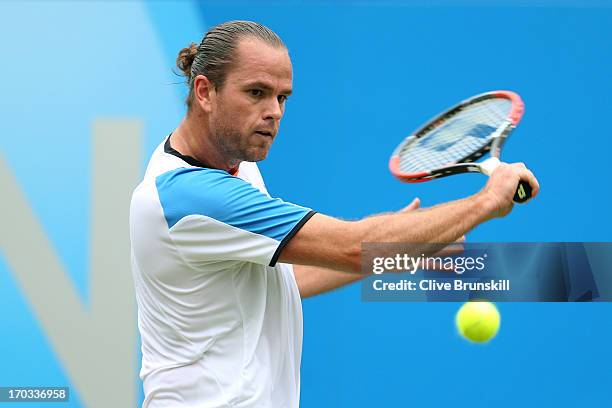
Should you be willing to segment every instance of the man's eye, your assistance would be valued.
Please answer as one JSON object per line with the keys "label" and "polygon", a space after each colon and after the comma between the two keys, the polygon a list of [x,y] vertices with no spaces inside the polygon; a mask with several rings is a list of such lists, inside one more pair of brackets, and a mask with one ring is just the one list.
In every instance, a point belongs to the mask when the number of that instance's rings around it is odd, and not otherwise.
{"label": "man's eye", "polygon": [[263,92],[262,91],[257,89],[252,89],[254,90],[250,90],[250,94],[253,96],[257,97],[262,95]]}
{"label": "man's eye", "polygon": [[286,101],[288,97],[289,96],[283,95],[279,95],[278,98],[279,103],[282,103]]}

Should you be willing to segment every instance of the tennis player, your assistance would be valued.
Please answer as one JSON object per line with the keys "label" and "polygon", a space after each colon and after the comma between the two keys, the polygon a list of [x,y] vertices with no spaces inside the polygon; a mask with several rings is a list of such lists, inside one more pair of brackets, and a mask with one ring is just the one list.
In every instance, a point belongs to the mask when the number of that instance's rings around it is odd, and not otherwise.
{"label": "tennis player", "polygon": [[142,348],[142,368],[145,396],[143,407],[299,407],[302,336],[301,297],[313,295],[359,279],[361,242],[452,242],[482,222],[509,214],[518,180],[528,181],[538,193],[537,179],[521,164],[502,165],[492,174],[483,190],[471,197],[415,212],[418,200],[399,213],[375,216],[352,222],[339,220],[270,196],[255,163],[265,158],[277,134],[292,87],[292,64],[285,45],[273,31],[254,22],[234,21],[213,27],[198,46],[192,44],[180,52],[176,63],[186,76],[189,88],[187,116],[153,153],[142,183],[134,190],[130,212],[133,276],[135,283]]}

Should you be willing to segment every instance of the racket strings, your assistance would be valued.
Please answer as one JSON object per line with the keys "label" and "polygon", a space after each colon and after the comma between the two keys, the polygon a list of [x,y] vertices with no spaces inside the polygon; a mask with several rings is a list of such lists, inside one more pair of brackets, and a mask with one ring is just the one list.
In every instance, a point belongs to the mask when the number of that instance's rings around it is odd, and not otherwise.
{"label": "racket strings", "polygon": [[[469,156],[489,143],[490,139],[494,132],[505,120],[511,104],[507,100],[497,99],[474,104],[459,112],[444,130],[443,137],[438,137],[438,142],[425,156],[427,164],[435,167],[444,164],[457,162],[462,158]],[[436,134],[430,133],[430,138]]]}
{"label": "racket strings", "polygon": [[488,143],[488,138],[505,118],[507,113],[502,107],[489,101],[485,101],[467,107],[436,128],[431,129],[414,144],[412,154],[408,155],[408,148],[404,152],[404,159],[412,159],[406,163],[418,168],[427,169],[448,163],[456,162],[459,158],[468,156]]}
{"label": "racket strings", "polygon": [[512,104],[507,98],[491,98],[468,105],[429,129],[419,137],[410,137],[399,150],[400,170],[407,173],[429,171],[462,161],[489,144],[497,129],[506,123]]}

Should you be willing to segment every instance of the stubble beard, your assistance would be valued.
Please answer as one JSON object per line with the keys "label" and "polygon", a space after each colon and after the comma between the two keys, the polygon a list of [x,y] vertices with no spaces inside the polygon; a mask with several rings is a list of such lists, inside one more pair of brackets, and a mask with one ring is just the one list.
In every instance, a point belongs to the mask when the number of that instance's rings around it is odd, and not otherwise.
{"label": "stubble beard", "polygon": [[241,161],[255,162],[260,161],[266,158],[268,149],[264,150],[252,147],[248,145],[244,145],[243,141],[248,139],[248,137],[244,137],[241,132],[224,122],[219,121],[211,127],[212,137],[220,154],[225,158],[230,167],[236,167]]}

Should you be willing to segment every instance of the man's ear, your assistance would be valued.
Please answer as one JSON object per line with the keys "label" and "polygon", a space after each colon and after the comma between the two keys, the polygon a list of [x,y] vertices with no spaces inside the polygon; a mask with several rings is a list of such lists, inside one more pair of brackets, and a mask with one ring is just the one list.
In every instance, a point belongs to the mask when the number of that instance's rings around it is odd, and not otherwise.
{"label": "man's ear", "polygon": [[216,91],[214,86],[210,80],[206,76],[202,75],[197,75],[194,81],[194,86],[193,90],[194,94],[194,102],[198,104],[205,113],[210,113],[212,108],[213,103],[216,96]]}

